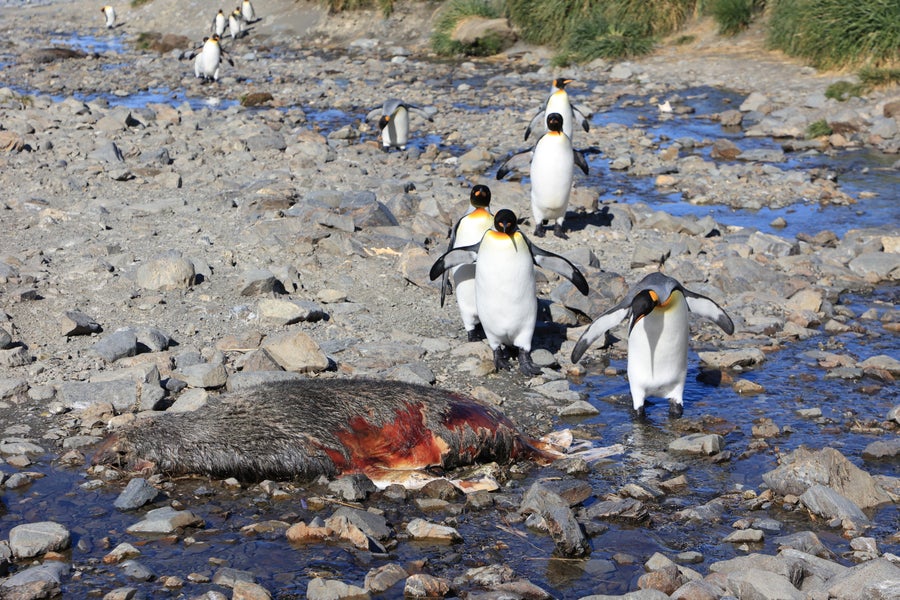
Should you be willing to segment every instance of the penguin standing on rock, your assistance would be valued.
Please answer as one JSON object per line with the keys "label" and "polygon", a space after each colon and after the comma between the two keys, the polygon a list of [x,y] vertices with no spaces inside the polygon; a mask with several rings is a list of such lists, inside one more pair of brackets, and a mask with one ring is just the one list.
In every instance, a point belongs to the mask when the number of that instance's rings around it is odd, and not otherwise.
{"label": "penguin standing on rock", "polygon": [[228,22],[229,30],[232,40],[234,40],[243,35],[244,31],[244,20],[241,12],[241,8],[237,7],[229,16]]}
{"label": "penguin standing on rock", "polygon": [[226,28],[228,25],[228,20],[223,13],[222,9],[219,9],[211,24],[211,30],[212,34],[216,35],[221,39],[225,32]]}
{"label": "penguin standing on rock", "polygon": [[199,50],[191,54],[190,58],[194,58],[194,65],[195,77],[203,79],[205,81],[210,80],[217,81],[219,74],[219,67],[223,56],[232,67],[234,64],[230,57],[225,56],[224,51],[221,46],[219,37],[215,34],[210,37],[204,39],[204,44]]}
{"label": "penguin standing on rock", "polygon": [[[451,288],[450,279],[452,277],[459,312],[470,342],[484,338],[477,311],[475,284],[475,264],[462,264],[443,271],[440,306],[444,305],[445,297]],[[451,231],[448,251],[460,247],[470,246],[480,242],[485,232],[492,228],[494,217],[490,211],[491,191],[486,185],[475,185],[470,192],[470,211],[456,222]]]}
{"label": "penguin standing on rock", "polygon": [[509,351],[518,352],[519,370],[529,376],[541,374],[541,369],[534,364],[531,357],[531,345],[537,318],[537,303],[534,264],[556,272],[571,281],[581,293],[587,295],[589,286],[580,271],[567,259],[534,246],[518,228],[516,216],[511,210],[502,209],[494,216],[494,227],[485,233],[478,244],[452,249],[439,258],[430,269],[430,279],[435,280],[446,270],[459,265],[475,263],[475,296],[477,312],[493,354],[494,367],[498,370],[509,368]]}
{"label": "penguin standing on rock", "polygon": [[585,132],[589,132],[589,124],[590,112],[580,107],[572,105],[565,88],[573,79],[557,78],[552,81],[551,93],[541,109],[534,115],[525,132],[525,140],[528,139],[534,127],[546,121],[545,117],[554,112],[560,114],[563,119],[563,130],[569,138],[573,138],[574,126],[576,122]]}
{"label": "penguin standing on rock", "polygon": [[255,22],[255,11],[253,6],[250,0],[243,0],[240,9],[241,15],[246,23],[251,23]]}
{"label": "penguin standing on rock", "polygon": [[381,131],[382,141],[382,150],[387,151],[394,146],[405,151],[409,136],[409,116],[410,112],[417,114],[431,122],[435,109],[424,109],[395,98],[391,98],[385,101],[382,106],[369,112],[366,120],[374,120],[377,116],[379,119],[378,126]]}
{"label": "penguin standing on rock", "polygon": [[553,231],[556,236],[564,239],[568,237],[563,228],[574,176],[574,168],[576,164],[587,176],[588,165],[582,153],[573,149],[570,139],[563,131],[564,118],[558,113],[552,113],[547,116],[548,132],[542,136],[532,150],[513,155],[502,164],[496,175],[497,179],[504,177],[525,156],[530,156],[531,200],[532,213],[535,220],[534,236],[543,238],[547,223],[553,222]]}
{"label": "penguin standing on rock", "polygon": [[677,280],[657,272],[648,275],[630,289],[624,299],[597,318],[581,336],[573,350],[571,360],[576,364],[590,345],[623,320],[629,318],[627,371],[634,409],[640,419],[645,416],[644,399],[651,394],[668,398],[670,417],[680,417],[683,411],[683,394],[686,376],[689,329],[689,311],[711,320],[730,336],[735,327],[729,316],[711,299],[686,289]]}
{"label": "penguin standing on rock", "polygon": [[116,23],[116,12],[113,6],[109,5],[101,7],[101,11],[105,18],[105,25],[107,29],[111,29],[115,27]]}

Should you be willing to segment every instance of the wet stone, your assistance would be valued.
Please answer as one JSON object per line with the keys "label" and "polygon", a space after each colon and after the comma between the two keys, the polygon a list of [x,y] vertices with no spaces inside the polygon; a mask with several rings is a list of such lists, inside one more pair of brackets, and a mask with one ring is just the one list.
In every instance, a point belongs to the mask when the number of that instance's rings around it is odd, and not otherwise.
{"label": "wet stone", "polygon": [[186,510],[178,511],[171,507],[162,507],[148,512],[141,521],[128,527],[126,531],[130,533],[139,533],[162,534],[172,533],[184,527],[203,526],[203,519]]}
{"label": "wet stone", "polygon": [[407,578],[404,588],[404,598],[441,598],[447,596],[450,592],[450,582],[445,579],[426,574],[421,573],[414,574]]}
{"label": "wet stone", "polygon": [[392,531],[384,517],[374,513],[349,507],[341,507],[335,511],[333,516],[346,518],[351,523],[357,527],[367,535],[379,540],[385,540],[391,537]]}
{"label": "wet stone", "polygon": [[412,538],[418,540],[439,540],[455,542],[462,541],[462,537],[456,529],[452,527],[436,524],[420,518],[414,518],[407,526],[407,531]]}
{"label": "wet stone", "polygon": [[370,597],[368,592],[363,588],[335,580],[329,580],[318,577],[311,580],[308,584],[306,592],[306,596],[308,600],[336,600],[366,598]]}
{"label": "wet stone", "polygon": [[17,558],[29,558],[50,552],[65,550],[70,546],[70,534],[67,528],[55,522],[46,521],[19,525],[11,529],[9,535],[9,545],[13,555]]}
{"label": "wet stone", "polygon": [[535,481],[526,493],[519,508],[519,513],[532,515],[528,522],[534,526],[539,526],[549,533],[555,544],[557,552],[564,556],[583,556],[590,553],[590,544],[576,519],[566,500],[540,483]]}
{"label": "wet stone", "polygon": [[672,441],[669,445],[669,451],[676,452],[683,452],[693,454],[699,454],[712,455],[721,452],[724,447],[724,438],[716,434],[702,434],[698,433],[685,436]]}
{"label": "wet stone", "polygon": [[141,478],[132,478],[125,488],[115,500],[114,505],[117,509],[125,511],[132,510],[150,502],[157,497],[159,491],[145,479]]}
{"label": "wet stone", "polygon": [[156,578],[156,574],[150,569],[142,563],[133,559],[122,562],[120,566],[124,575],[128,578],[138,581],[150,581]]}
{"label": "wet stone", "polygon": [[848,518],[857,523],[867,523],[868,519],[859,507],[850,500],[833,489],[822,485],[817,484],[809,487],[800,497],[801,502],[813,513],[826,518]]}
{"label": "wet stone", "polygon": [[255,577],[251,572],[227,567],[222,567],[216,571],[212,578],[212,582],[232,589],[238,581],[253,583],[255,582]]}
{"label": "wet stone", "polygon": [[870,459],[880,459],[893,458],[900,455],[900,438],[895,437],[887,440],[880,440],[872,442],[865,447],[862,453],[863,458]]}
{"label": "wet stone", "polygon": [[374,568],[366,574],[364,582],[364,587],[368,592],[376,594],[382,593],[408,577],[407,571],[401,566],[395,563],[391,563]]}
{"label": "wet stone", "polygon": [[365,500],[369,494],[378,490],[373,482],[367,477],[361,474],[351,474],[331,481],[328,485],[328,489],[345,501],[353,502]]}

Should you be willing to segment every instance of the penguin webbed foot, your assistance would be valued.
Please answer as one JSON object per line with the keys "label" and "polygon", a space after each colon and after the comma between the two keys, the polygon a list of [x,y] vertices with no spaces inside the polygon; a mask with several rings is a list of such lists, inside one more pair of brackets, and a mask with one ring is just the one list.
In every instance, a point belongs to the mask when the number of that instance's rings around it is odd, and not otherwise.
{"label": "penguin webbed foot", "polygon": [[518,358],[519,360],[519,368],[521,372],[527,376],[536,376],[542,374],[542,369],[533,363],[530,351],[520,350]]}
{"label": "penguin webbed foot", "polygon": [[508,352],[501,346],[493,349],[493,360],[496,372],[510,369],[510,365]]}
{"label": "penguin webbed foot", "polygon": [[674,400],[669,400],[669,409],[668,413],[670,418],[676,419],[681,417],[683,413],[683,404]]}
{"label": "penguin webbed foot", "polygon": [[533,235],[536,237],[543,238],[545,235],[545,229],[546,229],[543,223],[538,223],[535,228]]}
{"label": "penguin webbed foot", "polygon": [[561,224],[556,224],[553,228],[553,232],[556,237],[563,239],[569,239],[563,228]]}
{"label": "penguin webbed foot", "polygon": [[485,340],[486,336],[482,327],[480,323],[471,330],[467,330],[467,338],[468,342],[475,342]]}
{"label": "penguin webbed foot", "polygon": [[647,421],[645,405],[643,403],[640,407],[634,408],[632,412],[635,420],[642,422],[646,422]]}

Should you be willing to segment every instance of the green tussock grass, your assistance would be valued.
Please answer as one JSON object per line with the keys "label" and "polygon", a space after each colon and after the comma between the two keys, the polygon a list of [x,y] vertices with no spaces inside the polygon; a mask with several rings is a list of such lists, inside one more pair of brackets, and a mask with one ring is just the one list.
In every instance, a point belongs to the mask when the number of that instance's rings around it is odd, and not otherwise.
{"label": "green tussock grass", "polygon": [[718,25],[718,31],[720,35],[731,36],[737,35],[748,27],[757,11],[761,8],[759,0],[712,0],[707,9]]}
{"label": "green tussock grass", "polygon": [[830,136],[833,132],[831,127],[830,127],[825,119],[821,119],[810,124],[807,128],[805,134],[807,139],[813,139],[824,136]]}
{"label": "green tussock grass", "polygon": [[464,44],[451,38],[458,23],[468,17],[481,17],[493,19],[500,16],[500,12],[491,4],[485,0],[450,0],[442,11],[436,22],[431,39],[431,47],[437,54],[445,56],[461,55],[476,56],[488,56],[500,52],[503,48],[503,40],[496,36],[488,36],[472,44]]}
{"label": "green tussock grass", "polygon": [[824,94],[828,98],[840,101],[844,101],[854,96],[859,97],[865,93],[865,88],[862,84],[845,81],[839,81],[829,85]]}
{"label": "green tussock grass", "polygon": [[373,8],[378,8],[385,17],[390,16],[393,12],[394,5],[393,0],[320,0],[321,4],[332,14],[348,11],[365,10]]}
{"label": "green tussock grass", "polygon": [[132,8],[136,8],[150,3],[153,0],[131,0],[130,5]]}
{"label": "green tussock grass", "polygon": [[858,73],[861,84],[870,89],[874,88],[900,84],[900,68],[887,68],[863,67]]}
{"label": "green tussock grass", "polygon": [[807,61],[813,66],[824,69],[843,68],[866,65],[889,66],[896,63],[900,54],[900,2],[894,0],[769,0],[770,22],[768,41],[770,46]]}
{"label": "green tussock grass", "polygon": [[601,11],[595,11],[589,19],[579,22],[567,37],[560,50],[554,59],[554,64],[561,66],[589,61],[598,58],[611,59],[643,55],[651,52],[654,46],[654,38],[646,35],[637,24],[629,24],[616,26],[609,23]]}

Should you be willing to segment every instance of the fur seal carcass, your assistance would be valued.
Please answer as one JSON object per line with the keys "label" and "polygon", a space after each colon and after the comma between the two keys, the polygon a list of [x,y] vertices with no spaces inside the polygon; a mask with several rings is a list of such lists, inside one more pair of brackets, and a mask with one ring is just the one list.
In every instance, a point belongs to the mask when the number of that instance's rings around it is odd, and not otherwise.
{"label": "fur seal carcass", "polygon": [[117,465],[132,470],[150,470],[173,474],[201,474],[218,478],[234,477],[242,481],[279,480],[311,480],[321,475],[360,473],[375,477],[381,470],[413,470],[434,467],[449,469],[478,462],[507,462],[520,456],[545,462],[561,455],[546,443],[525,437],[504,414],[467,396],[449,391],[401,382],[366,379],[310,379],[266,384],[244,391],[227,393],[196,412],[164,414],[134,422],[110,434],[93,457],[93,464]]}

